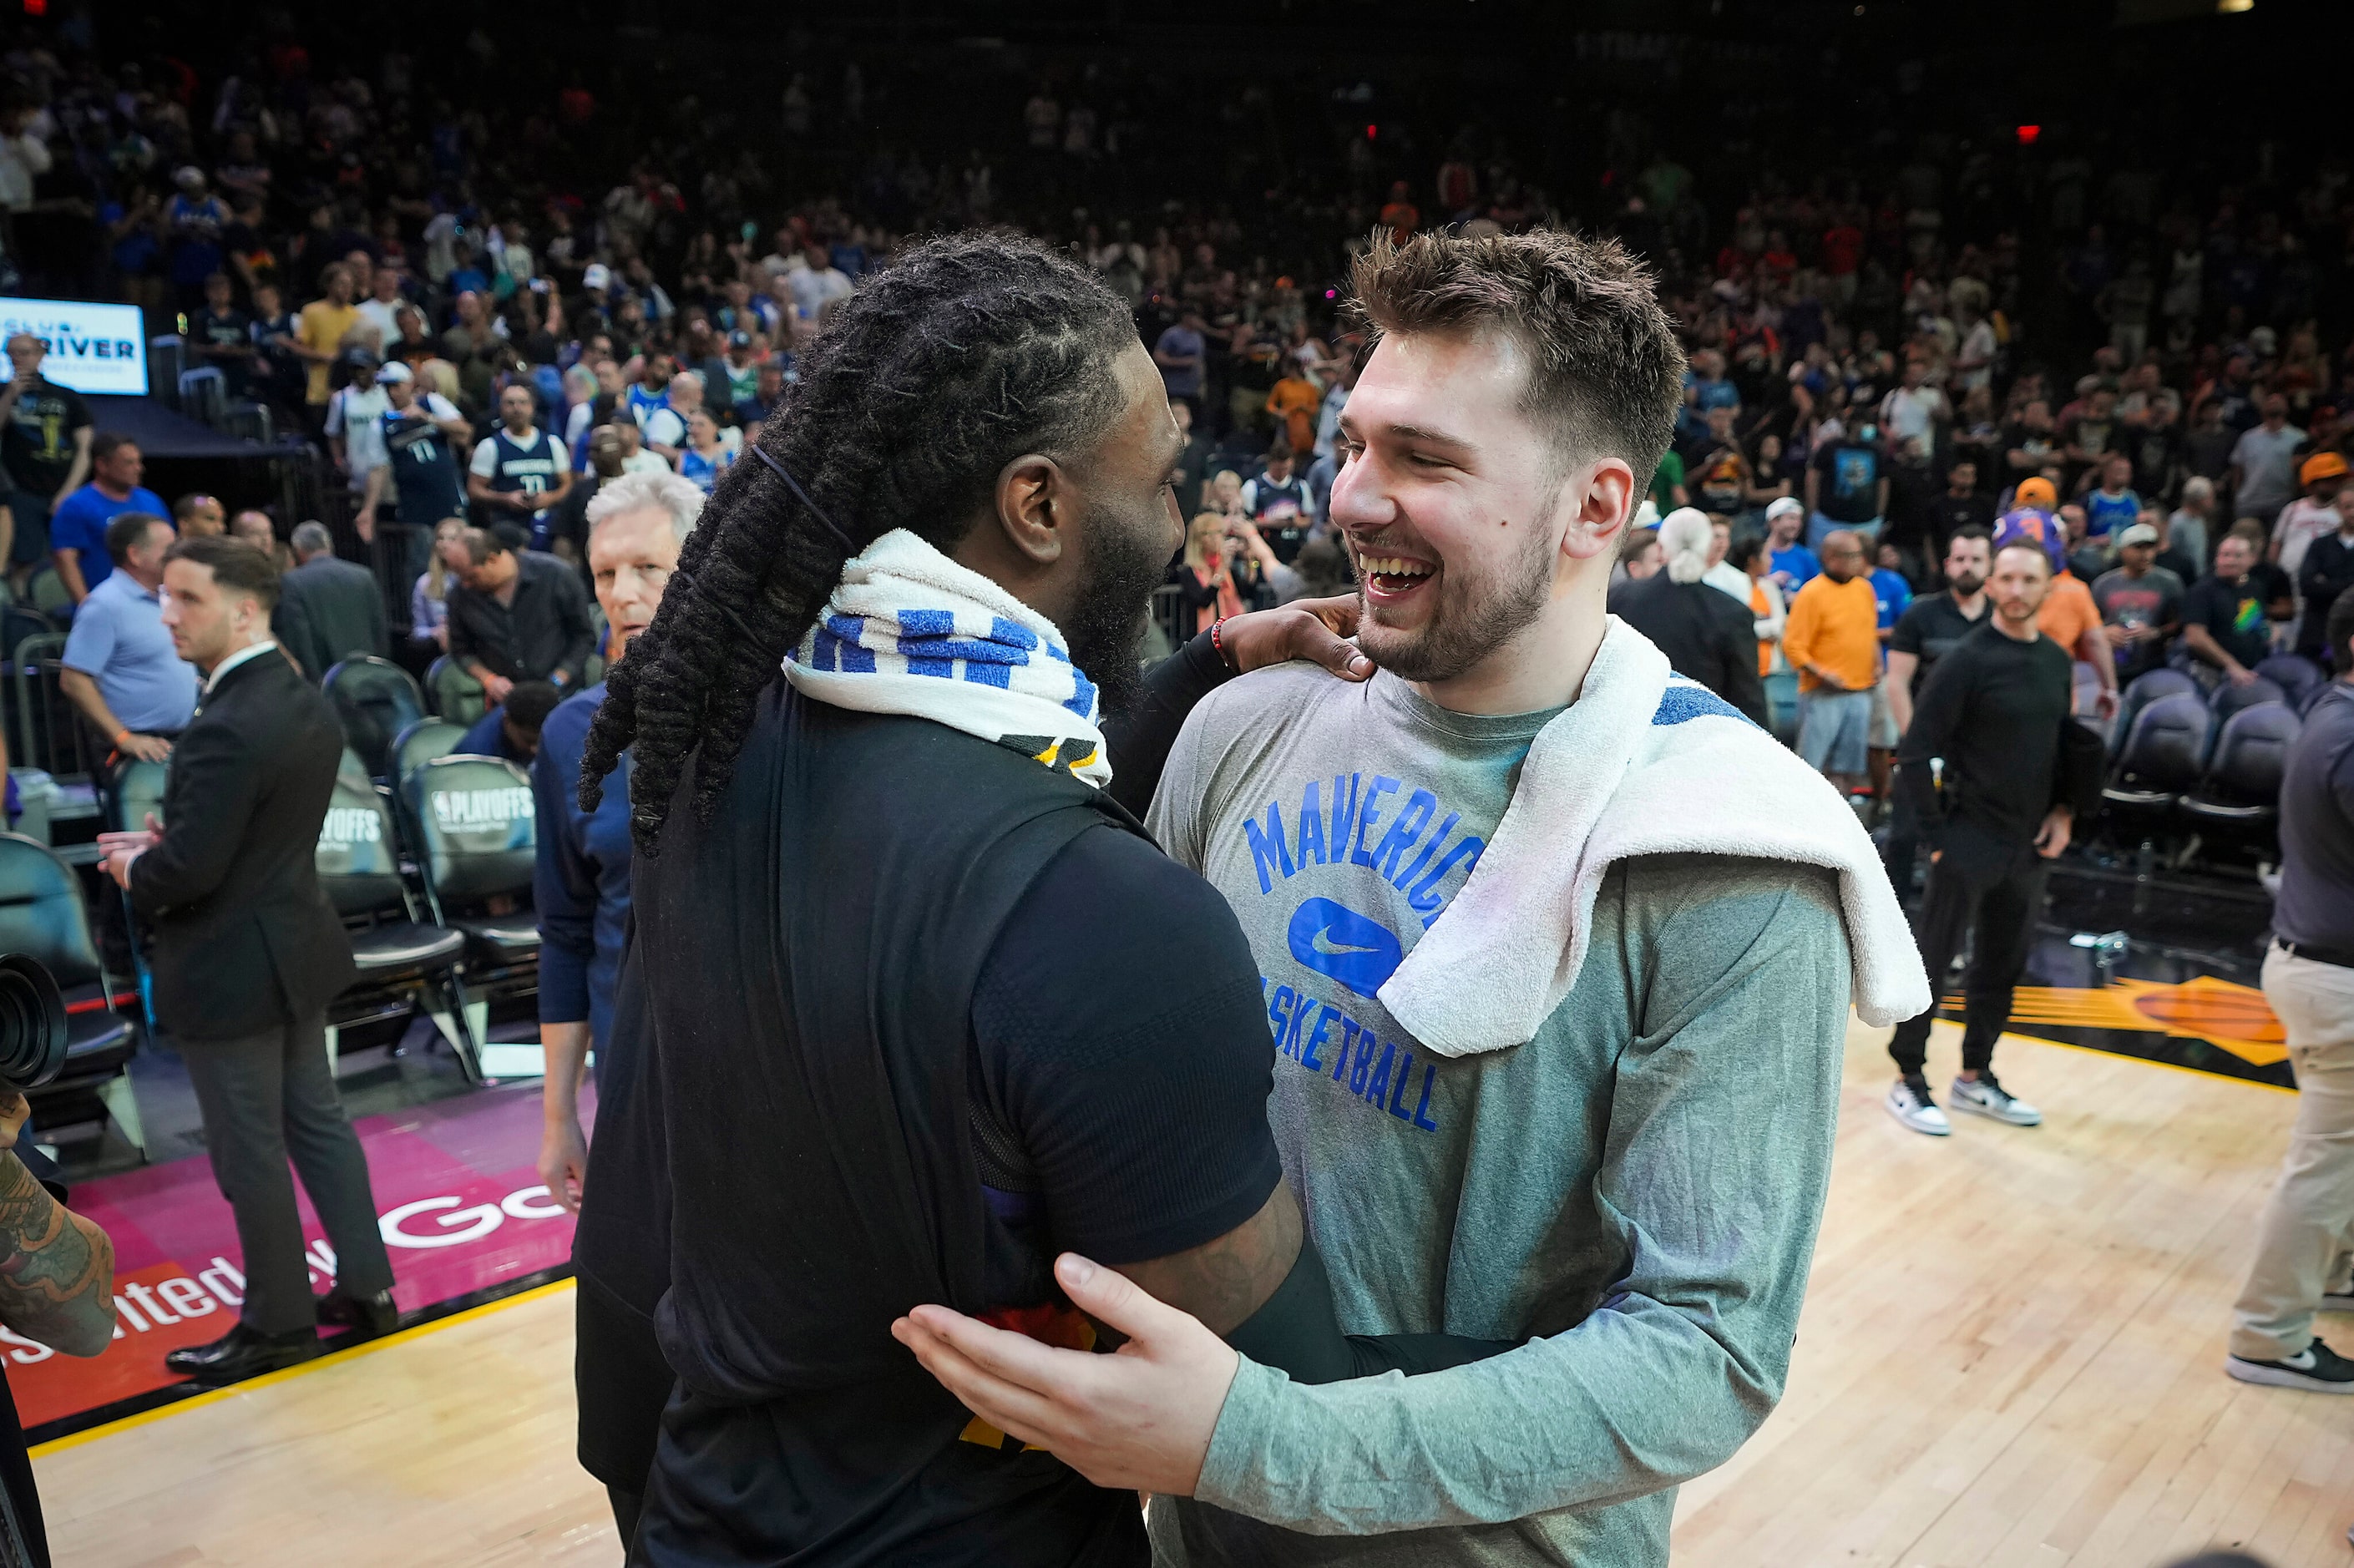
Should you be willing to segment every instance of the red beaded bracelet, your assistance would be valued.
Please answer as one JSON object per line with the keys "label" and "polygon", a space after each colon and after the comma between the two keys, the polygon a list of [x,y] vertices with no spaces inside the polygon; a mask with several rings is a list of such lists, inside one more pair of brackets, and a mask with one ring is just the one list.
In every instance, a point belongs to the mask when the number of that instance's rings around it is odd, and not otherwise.
{"label": "red beaded bracelet", "polygon": [[1232,617],[1223,617],[1214,622],[1210,630],[1214,650],[1230,670],[1240,673],[1232,656],[1225,648],[1223,640],[1223,628],[1225,620]]}

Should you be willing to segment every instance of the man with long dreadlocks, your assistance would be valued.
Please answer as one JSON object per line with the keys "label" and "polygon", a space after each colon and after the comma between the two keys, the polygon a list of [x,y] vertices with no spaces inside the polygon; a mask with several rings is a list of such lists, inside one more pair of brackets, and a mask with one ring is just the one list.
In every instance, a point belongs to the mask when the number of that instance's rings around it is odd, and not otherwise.
{"label": "man with long dreadlocks", "polygon": [[679,1385],[665,1414],[631,1556],[641,1563],[1141,1563],[1149,1557],[1135,1493],[1106,1490],[965,1411],[891,1338],[891,1321],[922,1301],[945,1301],[1052,1344],[1093,1342],[1050,1272],[1056,1252],[1081,1247],[1303,1382],[1448,1366],[1505,1347],[1437,1334],[1346,1340],[1279,1167],[1266,1112],[1273,1058],[1257,969],[1232,913],[1206,883],[1164,858],[1107,790],[1116,750],[1098,716],[1126,707],[1143,800],[1190,702],[1226,671],[1306,656],[1354,681],[1372,666],[1312,613],[1279,610],[1213,627],[1140,690],[1136,652],[1148,600],[1182,535],[1168,482],[1182,441],[1159,376],[1122,303],[1081,270],[1023,240],[974,235],[922,245],[847,302],[758,446],[716,488],[649,627],[612,673],[583,755],[583,803],[629,747],[636,932],[617,988],[614,1032],[640,1069],[622,1128],[599,1126],[584,1199],[578,1266],[648,1310]]}

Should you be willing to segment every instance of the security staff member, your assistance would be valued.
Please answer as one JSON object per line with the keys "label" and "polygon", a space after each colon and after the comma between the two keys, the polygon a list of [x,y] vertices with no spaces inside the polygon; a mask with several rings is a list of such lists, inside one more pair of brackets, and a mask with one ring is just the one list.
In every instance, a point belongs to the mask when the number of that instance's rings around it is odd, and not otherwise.
{"label": "security staff member", "polygon": [[[324,1050],[324,1007],[355,973],[349,941],[317,881],[313,855],[343,749],[341,732],[327,701],[294,670],[268,633],[280,580],[273,561],[254,546],[225,538],[182,539],[165,556],[162,617],[178,650],[206,678],[197,713],[175,745],[161,825],[102,836],[103,864],[154,932],[154,1006],[180,1045],[198,1101],[216,1180],[234,1212],[248,1283],[240,1322],[223,1339],[168,1354],[172,1370],[207,1382],[228,1382],[303,1361],[317,1353],[317,1324],[340,1323],[378,1333],[394,1327],[393,1281],[362,1149],[345,1118]],[[288,1159],[291,1155],[338,1259],[335,1288],[314,1303]]]}
{"label": "security staff member", "polygon": [[[2025,963],[2048,864],[2067,847],[2073,812],[2062,800],[2073,673],[2069,653],[2040,631],[2036,619],[2052,578],[2049,557],[2031,540],[2000,549],[1988,588],[1994,608],[1987,624],[1964,638],[1942,659],[1923,689],[1896,759],[1933,860],[1915,930],[1925,968],[1937,987],[1975,925],[1960,1074],[1951,1086],[1956,1106],[2017,1127],[2040,1125],[2041,1111],[2003,1089],[1990,1069],[1991,1054]],[[1902,1074],[1885,1102],[1892,1115],[1913,1130],[1938,1137],[1951,1133],[1950,1124],[1929,1093],[1924,1067],[1934,1004],[1897,1026],[1889,1049]],[[1943,759],[1942,781],[1933,775],[1932,759]]]}
{"label": "security staff member", "polygon": [[2311,1331],[2317,1308],[2354,1308],[2354,592],[2332,604],[2325,628],[2338,678],[2309,712],[2288,755],[2280,796],[2281,888],[2274,907],[2274,942],[2264,961],[2261,984],[2285,1027],[2300,1103],[2283,1171],[2262,1222],[2255,1261],[2234,1310],[2225,1371],[2239,1381],[2322,1393],[2354,1393],[2354,1361],[2335,1352]]}

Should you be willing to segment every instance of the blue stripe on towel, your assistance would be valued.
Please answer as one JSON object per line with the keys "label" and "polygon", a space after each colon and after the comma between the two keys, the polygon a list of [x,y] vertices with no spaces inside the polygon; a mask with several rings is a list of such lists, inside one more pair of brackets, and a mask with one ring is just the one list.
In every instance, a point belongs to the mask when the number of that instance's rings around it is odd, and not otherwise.
{"label": "blue stripe on towel", "polygon": [[947,637],[954,631],[954,612],[938,609],[903,609],[896,612],[900,638],[904,641],[908,639]]}
{"label": "blue stripe on towel", "polygon": [[864,630],[864,617],[830,615],[817,631],[812,651],[815,668],[827,671],[838,669],[846,673],[875,673],[875,654],[859,644]]}
{"label": "blue stripe on towel", "polygon": [[1703,715],[1724,716],[1749,723],[1747,716],[1704,686],[1678,678],[1668,684],[1650,721],[1654,726],[1675,726]]}

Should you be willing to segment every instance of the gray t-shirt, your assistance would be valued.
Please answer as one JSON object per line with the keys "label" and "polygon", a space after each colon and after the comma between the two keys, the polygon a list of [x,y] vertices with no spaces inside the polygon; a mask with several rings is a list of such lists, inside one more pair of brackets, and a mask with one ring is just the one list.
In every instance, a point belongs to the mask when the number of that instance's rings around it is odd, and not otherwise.
{"label": "gray t-shirt", "polygon": [[1194,1501],[1154,1500],[1150,1524],[1161,1561],[1182,1563],[1571,1563],[1605,1568],[1665,1563],[1674,1486],[1729,1457],[1778,1399],[1828,1179],[1850,971],[1832,874],[1784,863],[1688,854],[1621,863],[1603,880],[1585,968],[1569,995],[1526,1046],[1456,1059],[1434,1057],[1376,1000],[1381,984],[1460,889],[1509,802],[1530,743],[1552,714],[1483,718],[1439,709],[1385,672],[1363,687],[1293,664],[1232,682],[1194,710],[1168,763],[1149,822],[1170,854],[1204,874],[1233,905],[1260,967],[1278,1057],[1269,1112],[1287,1174],[1330,1271],[1341,1325],[1352,1333],[1432,1332],[1531,1341],[1498,1358],[1446,1372],[1306,1387],[1246,1360],[1224,1405]]}
{"label": "gray t-shirt", "polygon": [[2305,431],[2288,424],[2276,432],[2258,425],[2243,433],[2232,450],[2231,461],[2241,466],[2241,478],[2234,503],[2237,514],[2260,516],[2269,526],[2278,511],[2297,496],[2297,482],[2293,454],[2305,439]]}

